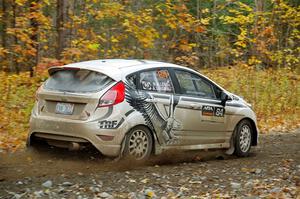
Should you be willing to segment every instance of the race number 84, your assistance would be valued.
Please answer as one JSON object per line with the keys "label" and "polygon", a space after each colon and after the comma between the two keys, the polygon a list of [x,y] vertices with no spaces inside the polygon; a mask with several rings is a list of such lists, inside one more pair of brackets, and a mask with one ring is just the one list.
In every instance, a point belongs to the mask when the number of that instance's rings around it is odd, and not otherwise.
{"label": "race number 84", "polygon": [[215,108],[215,116],[220,117],[224,117],[224,108],[216,107]]}

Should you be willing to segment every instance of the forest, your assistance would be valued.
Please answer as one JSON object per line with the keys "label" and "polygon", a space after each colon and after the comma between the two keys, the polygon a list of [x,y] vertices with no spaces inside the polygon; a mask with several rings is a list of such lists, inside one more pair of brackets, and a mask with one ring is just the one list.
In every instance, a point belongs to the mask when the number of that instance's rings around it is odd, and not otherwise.
{"label": "forest", "polygon": [[35,98],[35,92],[40,85],[47,77],[47,68],[79,61],[110,58],[145,59],[165,61],[193,68],[206,75],[221,85],[226,89],[243,97],[252,104],[258,117],[259,127],[264,134],[273,131],[287,131],[300,127],[300,90],[299,86],[300,72],[300,0],[136,0],[0,0],[0,91],[1,95],[0,108],[0,150],[15,150],[24,146],[28,130],[29,117]]}

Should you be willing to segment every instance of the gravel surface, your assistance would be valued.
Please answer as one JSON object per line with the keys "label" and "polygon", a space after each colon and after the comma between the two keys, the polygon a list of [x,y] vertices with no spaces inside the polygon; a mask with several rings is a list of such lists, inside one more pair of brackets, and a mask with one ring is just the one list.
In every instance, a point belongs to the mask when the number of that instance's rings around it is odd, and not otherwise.
{"label": "gravel surface", "polygon": [[0,198],[111,198],[243,198],[247,199],[264,198],[295,198],[300,199],[300,128],[296,131],[288,133],[277,133],[266,135],[261,135],[259,146],[253,149],[249,158],[239,158],[232,156],[224,156],[222,151],[179,152],[171,151],[163,155],[157,156],[146,162],[138,163],[131,160],[121,160],[117,161],[101,157],[96,151],[90,151],[72,152],[55,149],[45,149],[38,152],[34,151],[22,151],[11,154],[0,153]]}

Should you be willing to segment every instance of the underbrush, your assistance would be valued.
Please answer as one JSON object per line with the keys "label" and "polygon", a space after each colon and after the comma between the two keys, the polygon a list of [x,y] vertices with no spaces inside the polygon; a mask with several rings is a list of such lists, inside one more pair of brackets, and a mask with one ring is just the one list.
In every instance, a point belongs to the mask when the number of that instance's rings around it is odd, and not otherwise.
{"label": "underbrush", "polygon": [[288,68],[260,70],[256,70],[252,67],[246,66],[241,66],[237,67],[225,67],[213,70],[203,70],[202,73],[209,77],[227,90],[236,94],[242,97],[253,106],[253,108],[257,116],[259,130],[263,133],[280,131],[281,132],[286,132],[299,127],[300,125],[300,89],[299,85],[300,75]]}
{"label": "underbrush", "polygon": [[[209,77],[223,87],[231,92],[243,97],[247,101],[252,104],[257,115],[259,128],[262,133],[267,133],[273,131],[279,131],[284,132],[300,127],[300,91],[299,84],[300,76],[295,72],[286,68],[274,70],[273,69],[261,70],[255,70],[254,68],[246,66],[232,67],[233,66],[214,69],[209,69],[201,70],[201,72]],[[0,91],[1,95],[0,108],[0,152],[6,150],[14,151],[25,146],[26,139],[29,127],[29,123],[30,113],[35,100],[35,93],[40,84],[45,78],[40,75],[33,78],[29,78],[29,73],[26,72],[19,75],[0,72]]]}

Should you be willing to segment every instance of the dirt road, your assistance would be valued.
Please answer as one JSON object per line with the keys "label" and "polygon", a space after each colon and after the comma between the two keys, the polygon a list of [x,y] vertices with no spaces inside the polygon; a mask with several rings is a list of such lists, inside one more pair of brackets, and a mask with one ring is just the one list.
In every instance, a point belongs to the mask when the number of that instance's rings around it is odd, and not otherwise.
{"label": "dirt road", "polygon": [[195,152],[179,153],[173,151],[162,156],[156,157],[147,162],[138,164],[129,160],[115,161],[101,157],[95,152],[71,152],[54,149],[38,153],[30,151],[23,151],[12,154],[0,154],[0,198],[111,198],[248,198],[300,198],[300,129],[291,133],[264,135],[260,136],[260,145],[253,150],[249,158],[238,158],[231,156],[221,156],[222,151]]}

